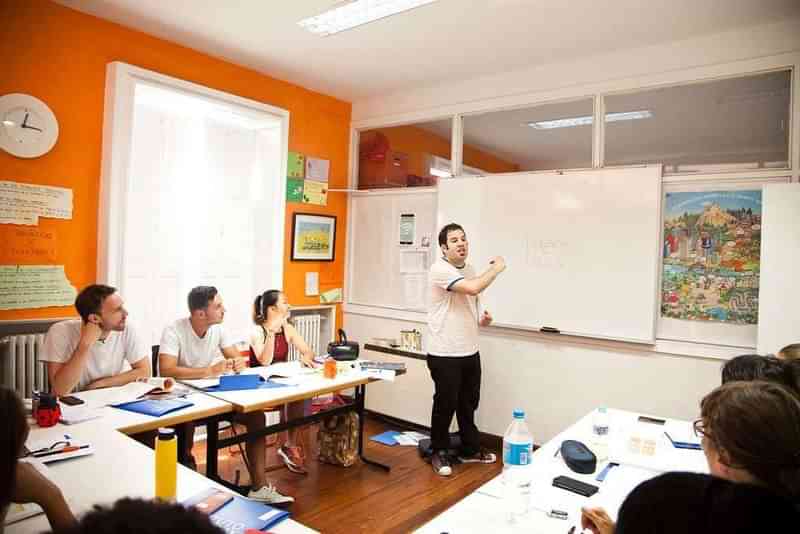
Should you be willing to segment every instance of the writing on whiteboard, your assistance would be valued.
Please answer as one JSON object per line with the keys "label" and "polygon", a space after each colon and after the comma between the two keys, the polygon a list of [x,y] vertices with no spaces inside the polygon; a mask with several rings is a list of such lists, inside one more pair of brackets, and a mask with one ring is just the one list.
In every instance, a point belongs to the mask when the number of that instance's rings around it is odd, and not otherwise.
{"label": "writing on whiteboard", "polygon": [[527,242],[527,254],[526,260],[529,267],[539,269],[561,270],[566,267],[566,258],[568,251],[569,243],[563,240],[555,239],[545,239],[529,236]]}

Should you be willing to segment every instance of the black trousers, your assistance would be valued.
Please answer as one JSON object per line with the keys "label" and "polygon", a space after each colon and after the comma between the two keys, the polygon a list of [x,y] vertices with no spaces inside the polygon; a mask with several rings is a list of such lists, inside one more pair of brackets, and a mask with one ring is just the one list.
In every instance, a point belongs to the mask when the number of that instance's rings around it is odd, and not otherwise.
{"label": "black trousers", "polygon": [[449,428],[454,412],[457,418],[462,447],[461,454],[472,455],[480,451],[480,436],[474,421],[474,413],[479,403],[481,376],[480,353],[465,357],[444,357],[427,354],[427,362],[435,387],[431,419],[431,447],[433,451],[449,449]]}

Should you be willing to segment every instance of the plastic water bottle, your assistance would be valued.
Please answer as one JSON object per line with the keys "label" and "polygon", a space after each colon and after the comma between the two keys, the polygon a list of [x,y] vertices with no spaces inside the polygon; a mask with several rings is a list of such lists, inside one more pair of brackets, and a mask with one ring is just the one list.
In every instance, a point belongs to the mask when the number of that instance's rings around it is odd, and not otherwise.
{"label": "plastic water bottle", "polygon": [[155,444],[155,497],[159,499],[170,501],[174,501],[176,496],[177,462],[177,440],[174,429],[170,428],[159,428],[158,433],[158,437]]}
{"label": "plastic water bottle", "polygon": [[503,443],[503,480],[505,485],[506,499],[509,521],[513,523],[520,517],[526,514],[529,508],[531,479],[530,467],[533,439],[525,420],[524,410],[515,409],[513,413],[513,420],[504,434]]}
{"label": "plastic water bottle", "polygon": [[606,407],[600,407],[594,411],[592,419],[592,434],[591,447],[597,458],[598,462],[606,460],[609,454],[609,416]]}

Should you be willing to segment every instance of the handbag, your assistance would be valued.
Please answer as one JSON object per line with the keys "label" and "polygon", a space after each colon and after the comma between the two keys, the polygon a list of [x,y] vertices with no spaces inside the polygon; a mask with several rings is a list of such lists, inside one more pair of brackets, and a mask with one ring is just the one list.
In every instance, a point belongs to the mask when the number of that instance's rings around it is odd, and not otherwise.
{"label": "handbag", "polygon": [[327,348],[329,356],[338,361],[345,361],[356,360],[359,355],[359,346],[357,342],[348,341],[345,331],[339,328],[338,333],[339,337],[338,341],[333,341],[329,343]]}

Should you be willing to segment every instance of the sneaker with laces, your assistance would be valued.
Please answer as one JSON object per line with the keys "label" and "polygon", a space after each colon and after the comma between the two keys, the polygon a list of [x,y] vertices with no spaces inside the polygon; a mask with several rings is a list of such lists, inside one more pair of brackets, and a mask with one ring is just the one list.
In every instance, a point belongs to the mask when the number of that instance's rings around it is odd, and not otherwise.
{"label": "sneaker with laces", "polygon": [[497,458],[495,454],[485,449],[482,449],[477,452],[473,454],[469,455],[459,454],[458,459],[463,463],[476,463],[491,464],[496,462]]}
{"label": "sneaker with laces", "polygon": [[304,464],[305,463],[302,448],[299,446],[287,446],[283,445],[277,451],[277,453],[283,461],[286,466],[291,472],[299,474],[307,474]]}
{"label": "sneaker with laces", "polygon": [[294,497],[280,494],[272,483],[267,485],[257,490],[251,490],[248,494],[248,498],[270,504],[282,504],[294,502]]}
{"label": "sneaker with laces", "polygon": [[437,451],[432,455],[431,460],[431,464],[434,472],[441,476],[450,476],[452,473],[451,463],[449,458],[444,451]]}

